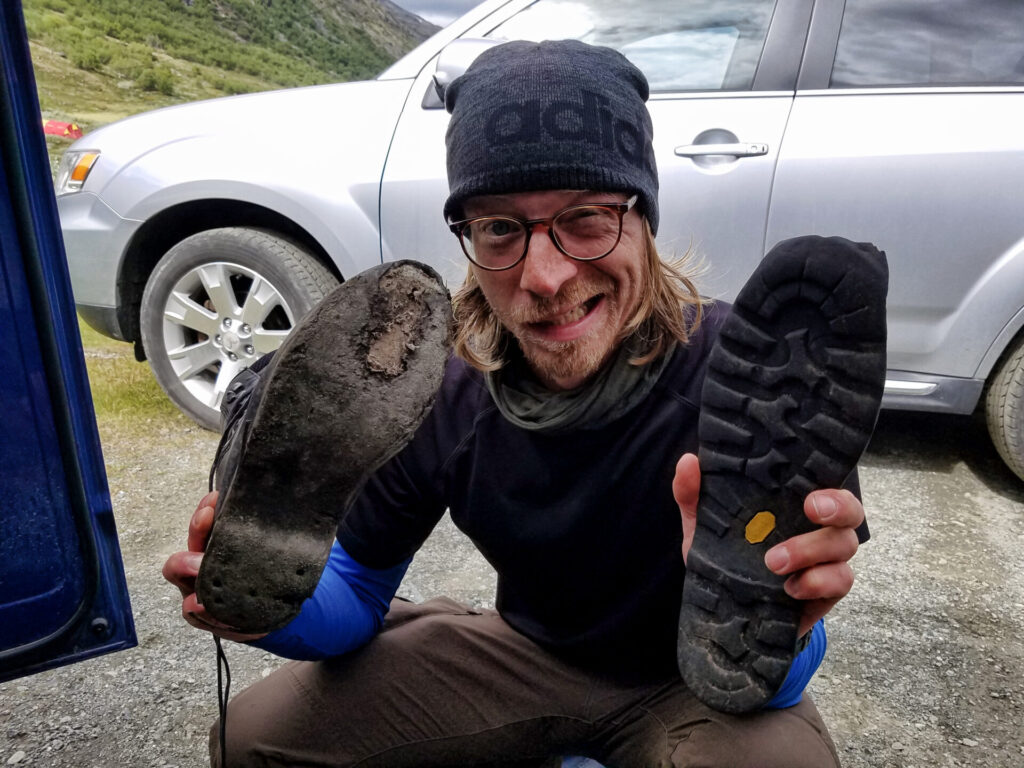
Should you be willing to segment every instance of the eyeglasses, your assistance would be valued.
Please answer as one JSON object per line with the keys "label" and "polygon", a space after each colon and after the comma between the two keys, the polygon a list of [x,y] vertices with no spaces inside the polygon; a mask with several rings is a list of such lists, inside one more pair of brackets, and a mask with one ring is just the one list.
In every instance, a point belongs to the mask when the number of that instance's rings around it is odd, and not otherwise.
{"label": "eyeglasses", "polygon": [[607,256],[617,245],[621,237],[623,216],[636,204],[639,196],[635,195],[624,202],[572,205],[547,218],[529,220],[508,216],[482,216],[449,223],[449,228],[457,236],[466,255],[477,266],[490,272],[511,269],[526,257],[533,229],[539,224],[547,227],[549,236],[558,250],[566,256],[579,261],[593,261]]}

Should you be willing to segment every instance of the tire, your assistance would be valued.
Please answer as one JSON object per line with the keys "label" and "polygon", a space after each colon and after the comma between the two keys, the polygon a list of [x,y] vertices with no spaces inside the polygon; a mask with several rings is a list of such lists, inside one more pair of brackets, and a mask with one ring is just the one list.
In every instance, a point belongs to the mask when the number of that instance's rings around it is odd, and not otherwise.
{"label": "tire", "polygon": [[178,243],[162,257],[148,279],[142,299],[140,327],[143,346],[153,372],[162,389],[184,413],[206,429],[220,430],[220,403],[227,384],[240,371],[280,345],[297,322],[338,285],[338,280],[319,260],[296,243],[272,232],[247,228],[224,228],[200,232]]}
{"label": "tire", "polygon": [[991,378],[985,401],[986,419],[990,435],[1000,456],[1015,474],[1024,480],[1024,339],[1018,339],[1009,352],[1004,355]]}

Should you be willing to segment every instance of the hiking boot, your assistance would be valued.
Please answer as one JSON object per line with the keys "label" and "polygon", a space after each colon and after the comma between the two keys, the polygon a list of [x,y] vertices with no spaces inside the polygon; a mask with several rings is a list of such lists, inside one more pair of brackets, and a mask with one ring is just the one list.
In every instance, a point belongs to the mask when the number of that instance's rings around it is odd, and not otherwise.
{"label": "hiking boot", "polygon": [[784,592],[786,577],[773,574],[764,564],[764,554],[777,543],[815,528],[802,511],[806,495],[817,488],[839,488],[854,469],[872,434],[882,395],[885,373],[887,266],[884,254],[873,246],[840,239],[807,236],[784,241],[771,250],[741,290],[710,354],[699,419],[699,456],[701,483],[696,530],[687,562],[679,627],[677,658],[684,681],[699,699],[716,710],[737,713],[757,709],[770,700],[784,682],[795,653],[803,604]]}
{"label": "hiking boot", "polygon": [[225,429],[211,476],[220,493],[213,526],[197,580],[197,598],[214,618],[245,633],[268,632],[288,624],[317,585],[334,539],[338,522],[370,473],[404,447],[431,408],[448,359],[453,330],[450,298],[438,274],[428,267],[408,260],[375,266],[340,285],[303,319],[269,361],[265,358],[233,380],[224,398]]}

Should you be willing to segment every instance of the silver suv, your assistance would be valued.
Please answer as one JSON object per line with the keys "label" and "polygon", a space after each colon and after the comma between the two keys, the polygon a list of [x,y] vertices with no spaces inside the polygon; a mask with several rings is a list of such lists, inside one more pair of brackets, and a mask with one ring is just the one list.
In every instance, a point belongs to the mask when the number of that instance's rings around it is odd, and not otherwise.
{"label": "silver suv", "polygon": [[231,375],[280,343],[294,323],[340,280],[380,261],[411,257],[431,263],[454,285],[465,271],[464,258],[440,216],[446,189],[442,138],[448,121],[434,87],[458,75],[482,48],[499,40],[573,37],[617,48],[644,70],[650,80],[661,193],[660,249],[667,254],[696,249],[711,265],[702,289],[729,300],[770,245],[789,236],[819,232],[870,241],[888,252],[891,270],[887,407],[964,414],[984,402],[994,443],[1013,470],[1024,478],[1024,4],[1011,0],[746,0],[492,0],[471,11],[370,81],[242,96],[161,110],[114,124],[80,139],[66,155],[58,183],[59,207],[78,309],[90,326],[134,344],[170,397],[196,421],[215,429],[219,400]]}

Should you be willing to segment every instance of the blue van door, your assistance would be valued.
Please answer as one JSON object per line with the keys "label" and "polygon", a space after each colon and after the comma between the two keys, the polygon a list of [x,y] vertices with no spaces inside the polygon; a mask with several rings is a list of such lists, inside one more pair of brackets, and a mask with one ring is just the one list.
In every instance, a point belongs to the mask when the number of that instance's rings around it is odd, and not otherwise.
{"label": "blue van door", "polygon": [[0,2],[0,681],[135,645],[136,640],[62,243],[20,2]]}

